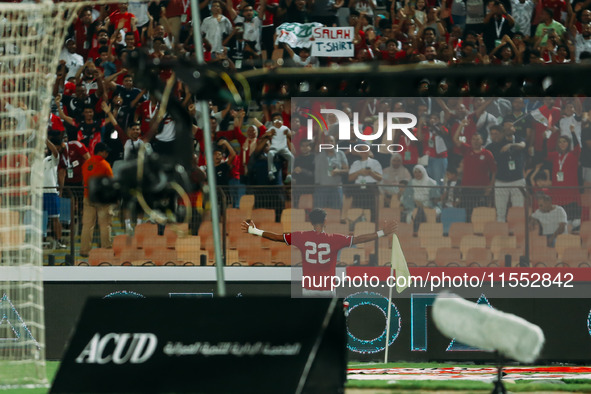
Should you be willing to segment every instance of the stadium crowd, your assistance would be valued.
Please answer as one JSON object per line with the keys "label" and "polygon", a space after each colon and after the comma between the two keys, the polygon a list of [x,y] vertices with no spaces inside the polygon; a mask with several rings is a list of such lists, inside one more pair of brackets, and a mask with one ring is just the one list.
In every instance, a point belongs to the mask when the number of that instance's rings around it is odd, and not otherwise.
{"label": "stadium crowd", "polygon": [[[547,97],[542,99],[520,98],[445,98],[365,99],[320,103],[327,108],[336,108],[346,113],[357,113],[360,120],[359,132],[370,137],[380,128],[379,114],[390,112],[409,112],[417,115],[418,123],[410,136],[399,130],[395,132],[393,141],[388,140],[387,132],[377,141],[360,138],[356,141],[335,141],[339,126],[333,115],[327,115],[328,130],[322,131],[315,125],[316,145],[310,149],[310,142],[304,138],[308,130],[303,126],[294,133],[300,144],[300,154],[296,156],[295,181],[299,184],[330,186],[317,188],[315,203],[320,207],[341,208],[343,199],[337,186],[351,181],[364,187],[373,186],[389,199],[393,194],[397,195],[405,216],[418,207],[434,208],[439,211],[446,207],[462,207],[467,209],[468,217],[475,206],[495,206],[498,221],[505,221],[509,206],[524,206],[524,191],[527,187],[532,193],[543,192],[551,197],[552,201],[566,210],[569,223],[576,228],[589,213],[581,211],[581,187],[590,182],[588,155],[591,151],[591,108],[587,99],[576,98],[560,99]],[[292,121],[304,125],[306,117],[292,116]],[[300,158],[310,155],[310,150],[316,151],[314,160]],[[303,109],[296,109],[299,114],[308,115]],[[534,210],[538,207],[534,198],[532,202]],[[392,149],[401,152],[391,154]]]}
{"label": "stadium crowd", "polygon": [[[398,132],[394,141],[405,149],[394,155],[379,149],[369,154],[317,149],[322,142],[338,146],[334,131],[334,119],[328,119],[332,129],[309,142],[306,138],[306,116],[300,112],[292,117],[290,100],[258,102],[262,112],[250,112],[221,103],[210,102],[210,114],[202,114],[187,87],[178,81],[172,91],[194,119],[195,156],[193,205],[201,203],[198,190],[206,167],[202,126],[209,121],[216,144],[214,160],[218,185],[229,186],[231,204],[236,205],[247,186],[295,184],[318,186],[314,192],[317,206],[342,206],[342,183],[363,184],[363,188],[376,185],[384,195],[398,194],[405,214],[420,206],[430,207],[496,205],[498,218],[503,221],[508,205],[522,205],[520,193],[493,186],[577,186],[591,180],[587,141],[591,139],[588,102],[581,99],[457,99],[353,100],[348,103],[326,103],[326,107],[359,113],[364,134],[372,134],[378,113],[407,111],[418,115],[417,142]],[[412,1],[376,3],[372,0],[329,1],[265,0],[258,2],[213,0],[200,2],[203,50],[207,63],[232,70],[246,70],[265,67],[321,67],[336,63],[380,62],[391,65],[415,63],[442,66],[461,64],[516,64],[584,62],[591,47],[591,2],[539,1]],[[45,166],[48,174],[58,166],[58,177],[46,175],[47,187],[59,183],[54,194],[62,193],[65,187],[80,188],[86,184],[82,171],[84,162],[97,152],[114,168],[122,161],[135,158],[141,145],[149,141],[157,153],[172,155],[175,137],[175,121],[148,92],[137,87],[133,75],[123,66],[131,50],[146,51],[151,58],[168,60],[194,56],[190,2],[180,0],[103,4],[82,9],[72,25],[59,58],[48,142],[53,158]],[[294,47],[278,38],[285,29],[280,26],[311,23],[354,28],[353,57],[312,57],[310,48]],[[579,190],[552,196],[554,202],[564,207],[571,223],[581,219]],[[283,205],[283,196],[274,194],[264,203],[280,210]],[[171,69],[162,69],[159,77],[165,82],[174,75]],[[364,205],[363,193],[352,198],[354,206]],[[450,185],[474,186],[458,194]],[[446,186],[425,192],[421,187],[432,185]],[[86,206],[80,193],[76,206]],[[4,103],[4,109],[13,108],[13,103]],[[55,217],[55,201],[49,215]]]}
{"label": "stadium crowd", "polygon": [[[553,64],[585,61],[591,48],[591,5],[588,1],[542,0],[451,0],[441,1],[311,0],[265,0],[259,1],[199,1],[205,60],[209,63],[217,63],[226,68],[242,70],[287,65],[305,67],[378,61],[388,65],[418,63],[443,66],[457,64]],[[190,2],[186,0],[116,3],[84,9],[71,30],[73,42],[67,45],[68,77],[75,76],[77,69],[90,59],[100,67],[106,78],[118,72],[128,50],[138,47],[146,48],[153,57],[166,58],[191,54],[194,50]],[[286,32],[294,31],[299,24],[312,24],[336,27],[354,27],[354,37],[350,37],[355,52],[349,57],[312,57],[310,49],[312,42],[302,39],[307,33],[300,32],[296,41],[284,39]]]}

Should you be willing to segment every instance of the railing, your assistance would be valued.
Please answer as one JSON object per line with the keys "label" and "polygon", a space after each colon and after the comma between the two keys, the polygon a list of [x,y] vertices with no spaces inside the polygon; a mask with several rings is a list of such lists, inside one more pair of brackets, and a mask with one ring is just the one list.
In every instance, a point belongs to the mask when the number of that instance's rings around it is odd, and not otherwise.
{"label": "railing", "polygon": [[[591,246],[591,223],[589,216],[591,188],[548,188],[543,190],[558,204],[562,204],[567,215],[566,233],[553,237],[544,236],[539,223],[529,218],[538,206],[532,188],[496,187],[491,189],[463,187],[401,187],[377,185],[345,185],[328,187],[310,186],[234,186],[220,187],[221,225],[225,265],[301,265],[300,252],[283,244],[241,233],[240,222],[251,218],[263,230],[277,233],[312,230],[307,214],[314,208],[323,208],[327,211],[326,232],[356,235],[378,231],[386,218],[400,221],[397,233],[410,266],[503,266],[507,265],[540,266],[589,266],[589,250]],[[88,259],[79,255],[82,211],[82,189],[67,188],[64,193],[70,200],[62,200],[60,220],[68,237],[67,250],[54,249],[47,241],[46,264],[111,265],[200,265],[213,264],[213,241],[207,196],[198,199],[200,205],[192,208],[197,218],[187,225],[161,227],[150,223],[131,223],[135,230],[133,235],[127,235],[122,211],[117,206],[112,222],[113,248],[105,250],[99,247],[98,225],[93,238],[93,248]],[[339,257],[339,265],[387,265],[390,257],[391,238],[385,237],[377,241],[342,250]],[[55,236],[50,230],[48,238]]]}

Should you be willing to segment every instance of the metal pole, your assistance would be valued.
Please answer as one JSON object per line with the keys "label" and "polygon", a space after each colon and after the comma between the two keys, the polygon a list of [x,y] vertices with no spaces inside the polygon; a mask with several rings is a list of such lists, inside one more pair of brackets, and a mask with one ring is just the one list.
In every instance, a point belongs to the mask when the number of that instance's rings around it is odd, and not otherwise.
{"label": "metal pole", "polygon": [[520,192],[524,195],[524,220],[525,230],[524,234],[526,239],[524,239],[525,243],[524,253],[525,263],[527,263],[527,266],[531,266],[530,251],[530,245],[529,216],[530,206],[529,202],[530,202],[527,192],[526,188],[520,188]]}
{"label": "metal pole", "polygon": [[[221,248],[218,202],[214,167],[213,152],[209,119],[209,110],[208,103],[204,100],[198,100],[201,107],[201,113],[205,118],[203,124],[203,135],[205,146],[205,154],[207,165],[207,175],[209,188],[213,236],[214,242],[214,262],[216,267],[216,271],[218,295],[222,297],[226,296],[226,290],[224,276],[224,271]],[[202,39],[200,29],[200,18],[199,5],[197,0],[191,0],[191,10],[194,42],[197,64],[202,65],[204,64]]]}
{"label": "metal pole", "polygon": [[[388,300],[387,307],[386,330],[385,350],[384,357],[384,363],[388,363],[389,346],[390,328],[391,318],[392,292],[393,294],[392,286],[389,286]],[[390,278],[394,277],[394,269],[393,265],[394,263],[391,258],[391,263]],[[396,276],[398,276],[398,272],[396,272]]]}

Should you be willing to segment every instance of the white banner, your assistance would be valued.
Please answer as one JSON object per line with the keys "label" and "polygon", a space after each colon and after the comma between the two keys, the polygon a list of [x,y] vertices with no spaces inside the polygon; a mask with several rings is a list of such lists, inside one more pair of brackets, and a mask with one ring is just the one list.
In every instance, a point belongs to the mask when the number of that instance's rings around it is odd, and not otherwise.
{"label": "white banner", "polygon": [[276,40],[275,44],[284,43],[293,48],[309,48],[312,44],[311,40],[314,28],[318,28],[323,26],[322,24],[315,22],[313,23],[308,23],[304,24],[296,23],[284,23],[276,28]]}
{"label": "white banner", "polygon": [[313,30],[313,38],[311,55],[318,57],[354,57],[354,49],[353,40],[355,35],[353,27],[315,27]]}

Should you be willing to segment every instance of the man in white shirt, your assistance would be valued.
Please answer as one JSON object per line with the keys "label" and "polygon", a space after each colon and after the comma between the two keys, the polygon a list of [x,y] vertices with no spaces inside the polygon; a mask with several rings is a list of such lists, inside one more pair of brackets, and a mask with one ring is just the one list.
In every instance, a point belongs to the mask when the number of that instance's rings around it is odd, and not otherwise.
{"label": "man in white shirt", "polygon": [[48,218],[51,222],[55,238],[54,243],[55,248],[61,249],[65,249],[67,246],[61,243],[62,233],[61,223],[59,219],[60,213],[60,199],[58,191],[58,183],[57,170],[59,162],[59,152],[53,143],[48,139],[46,139],[46,145],[49,150],[49,155],[46,156],[43,162],[44,164],[44,177],[43,210],[47,212]]}
{"label": "man in white shirt", "polygon": [[281,113],[273,113],[272,118],[273,126],[268,129],[266,133],[272,133],[271,145],[268,154],[267,152],[268,170],[268,176],[271,181],[275,180],[275,171],[274,160],[276,155],[283,157],[288,163],[288,172],[285,179],[285,183],[290,183],[293,170],[294,157],[292,153],[291,131],[288,127],[283,125],[283,118]]}
{"label": "man in white shirt", "polygon": [[[379,192],[376,185],[382,180],[383,170],[381,165],[377,160],[370,158],[370,146],[366,144],[366,148],[358,149],[358,155],[361,157],[350,166],[348,180],[360,186],[354,189],[353,196],[353,207],[358,208],[370,209],[372,212],[372,221],[375,221],[375,200],[378,196]],[[359,152],[359,151],[367,148],[367,151]]]}
{"label": "man in white shirt", "polygon": [[318,59],[311,55],[310,48],[299,48],[299,54],[295,54],[293,50],[288,44],[284,44],[284,47],[292,59],[293,63],[298,67],[318,67]]}
{"label": "man in white shirt", "polygon": [[551,197],[544,193],[542,192],[535,195],[538,202],[539,208],[531,215],[530,224],[538,222],[542,229],[542,234],[547,237],[548,246],[554,247],[556,239],[558,235],[567,233],[567,215],[565,211],[561,206],[553,205]]}
{"label": "man in white shirt", "polygon": [[535,3],[531,0],[511,0],[512,16],[515,22],[515,24],[512,29],[513,32],[517,32],[522,33],[523,36],[531,36],[531,22],[533,15],[535,7]]}
{"label": "man in white shirt", "polygon": [[235,25],[242,23],[243,27],[243,39],[250,43],[254,43],[254,48],[258,55],[261,51],[261,36],[262,22],[259,17],[254,15],[254,7],[248,4],[242,8],[242,15],[238,15],[233,8],[229,8],[230,17],[232,18]]}
{"label": "man in white shirt", "polygon": [[135,122],[130,124],[127,132],[129,139],[125,142],[124,149],[124,160],[128,160],[137,159],[139,151],[144,144],[144,141],[139,138],[141,131],[141,126],[140,122]]}
{"label": "man in white shirt", "polygon": [[591,52],[591,24],[583,24],[581,33],[578,33],[574,24],[571,28],[571,33],[574,37],[574,42],[576,54],[575,60],[577,63],[580,62],[580,56],[582,52]]}
{"label": "man in white shirt", "polygon": [[68,73],[65,79],[66,81],[71,78],[75,77],[79,69],[83,67],[85,63],[83,57],[76,53],[76,44],[74,39],[67,39],[65,46],[60,54],[59,59],[60,61],[64,61],[68,69]]}
{"label": "man in white shirt", "polygon": [[447,66],[447,63],[438,59],[436,59],[437,53],[435,46],[431,45],[427,45],[425,48],[425,54],[424,52],[425,60],[419,62],[419,64],[424,65],[443,66],[443,67]]}
{"label": "man in white shirt", "polygon": [[213,58],[215,55],[223,50],[223,44],[224,35],[228,35],[232,30],[232,25],[229,19],[222,15],[222,2],[218,0],[214,0],[212,3],[211,10],[212,15],[204,19],[201,28],[201,32],[204,33],[207,40],[211,45],[211,51]]}
{"label": "man in white shirt", "polygon": [[564,106],[563,113],[564,116],[560,119],[559,123],[560,135],[563,136],[572,137],[573,130],[580,146],[581,144],[581,115],[580,117],[576,110],[573,102],[569,102]]}

